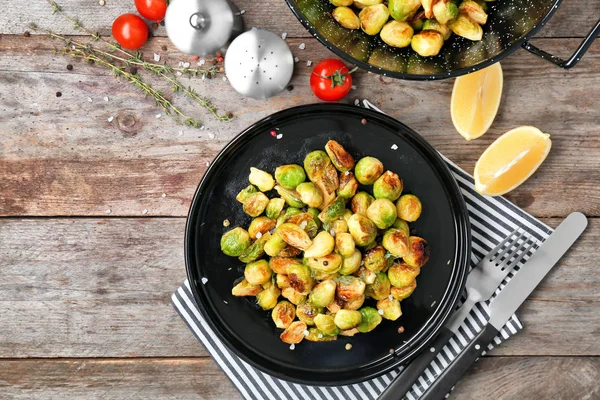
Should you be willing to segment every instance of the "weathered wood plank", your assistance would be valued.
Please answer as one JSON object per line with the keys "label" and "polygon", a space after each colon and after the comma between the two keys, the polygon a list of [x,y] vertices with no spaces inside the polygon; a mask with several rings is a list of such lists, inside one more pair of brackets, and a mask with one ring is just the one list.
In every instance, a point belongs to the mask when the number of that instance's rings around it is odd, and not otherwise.
{"label": "weathered wood plank", "polygon": [[[120,400],[125,398],[214,399],[242,399],[241,395],[233,385],[210,358],[188,359],[97,360],[93,359],[73,360],[0,360],[0,387],[5,395],[14,400],[50,400],[66,398]],[[532,358],[510,357],[485,357],[476,364],[456,386],[452,398],[458,400],[493,398],[498,400],[519,399],[592,399],[600,396],[600,359],[591,357],[565,358],[539,357]]]}
{"label": "weathered wood plank", "polygon": [[[301,59],[292,82],[294,89],[266,102],[242,98],[223,80],[189,81],[199,92],[211,95],[220,109],[233,111],[237,117],[232,123],[219,123],[208,118],[206,130],[180,127],[166,117],[155,119],[160,110],[133,88],[109,76],[103,69],[77,62],[72,73],[64,68],[70,61],[51,53],[59,44],[49,39],[6,37],[0,43],[0,72],[0,101],[1,175],[7,178],[0,181],[0,215],[105,215],[106,210],[117,216],[140,215],[145,208],[150,215],[184,216],[194,190],[206,168],[206,163],[237,133],[259,119],[284,108],[315,102],[307,83],[310,70],[304,62],[327,57],[329,52],[312,39],[294,39],[289,41],[293,50]],[[589,89],[599,84],[600,43],[596,43],[578,67],[568,73],[528,54],[518,54],[504,61],[505,89],[499,115],[489,133],[481,139],[467,143],[455,131],[450,120],[449,103],[452,81],[432,82],[402,82],[360,72],[355,77],[357,88],[346,101],[351,102],[358,98],[368,98],[387,112],[418,131],[445,155],[470,172],[481,153],[499,134],[519,125],[534,124],[553,135],[554,146],[549,158],[532,179],[509,195],[510,199],[537,216],[564,216],[577,208],[591,216],[600,215],[600,181],[596,178],[600,165],[600,143],[597,138],[600,93]],[[185,58],[173,50],[161,51],[166,39],[156,38],[146,50],[150,56],[156,50],[173,64]],[[550,51],[561,52],[577,40],[540,39],[536,43]],[[132,133],[121,130],[116,120],[109,124],[107,118],[131,114],[139,121]],[[178,104],[191,109],[187,100],[177,97]],[[297,49],[300,42],[307,43],[306,51]],[[586,202],[574,203],[572,198],[586,198]],[[568,195],[557,196],[557,188]],[[192,107],[201,116],[207,115]]]}
{"label": "weathered wood plank", "polygon": [[[203,356],[207,353],[195,340],[169,304],[170,294],[184,281],[183,250],[184,218],[89,219],[0,219],[0,264],[2,268],[0,281],[0,357],[120,357]],[[600,277],[596,272],[598,268],[597,244],[600,239],[600,220],[593,219],[587,231],[575,247],[527,302],[519,314],[527,329],[499,348],[495,354],[518,355],[598,355],[598,327],[600,323],[598,292]],[[557,220],[547,220],[552,226]]]}
{"label": "weathered wood plank", "polygon": [[[243,17],[247,28],[257,27],[267,29],[278,33],[287,32],[292,37],[309,37],[308,33],[295,17],[283,0],[260,1],[244,0],[235,0],[234,3],[241,9],[246,11]],[[600,14],[600,4],[584,0],[565,0],[547,26],[539,33],[539,37],[580,37],[586,34],[591,28]],[[59,33],[72,34],[77,33],[72,24],[58,16],[50,16],[52,9],[47,1],[39,0],[27,4],[27,11],[23,13],[23,6],[18,2],[9,2],[4,10],[3,22],[0,26],[0,34],[21,34],[32,21],[41,26],[50,27]],[[93,32],[98,31],[104,34],[110,34],[110,27],[114,18],[123,13],[136,12],[133,2],[119,1],[106,1],[105,6],[99,6],[97,2],[87,2],[83,0],[62,0],[58,2],[69,15],[79,17],[80,21]],[[155,35],[166,36],[165,30],[161,27],[155,31]]]}

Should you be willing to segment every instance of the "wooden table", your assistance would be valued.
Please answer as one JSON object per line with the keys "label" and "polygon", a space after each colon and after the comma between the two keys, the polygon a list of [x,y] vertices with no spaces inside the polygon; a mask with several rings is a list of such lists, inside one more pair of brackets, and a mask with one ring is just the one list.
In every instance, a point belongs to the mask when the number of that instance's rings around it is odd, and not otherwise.
{"label": "wooden table", "polygon": [[[243,128],[278,110],[315,101],[309,89],[307,60],[316,61],[333,55],[308,34],[281,0],[236,0],[248,27],[262,27],[280,34],[286,30],[291,49],[299,59],[292,83],[295,88],[265,102],[239,97],[224,80],[189,80],[190,85],[213,99],[218,108],[235,113],[235,121],[222,124],[207,117],[205,130],[179,126],[166,117],[155,118],[161,111],[135,89],[96,66],[69,60],[54,52],[61,44],[42,35],[23,36],[30,21],[66,35],[81,35],[59,16],[53,16],[46,0],[3,4],[0,20],[0,370],[0,399],[159,399],[235,399],[241,397],[172,309],[168,298],[184,279],[183,236],[185,217],[196,186],[214,155]],[[499,114],[489,134],[469,144],[456,133],[450,121],[449,102],[453,81],[414,83],[358,72],[355,76],[357,88],[346,101],[365,97],[413,128],[449,158],[470,172],[479,155],[499,134],[519,125],[533,124],[552,135],[553,149],[543,167],[527,182],[507,197],[552,227],[572,211],[582,211],[591,219],[587,232],[519,310],[525,330],[481,360],[457,386],[455,399],[596,399],[600,397],[600,161],[600,44],[598,40],[576,68],[567,72],[520,50],[503,62],[505,86]],[[550,23],[533,43],[554,54],[567,57],[600,14],[600,3],[587,0],[566,0]],[[133,1],[107,0],[103,7],[97,1],[62,0],[63,9],[92,30],[108,35],[113,17],[134,10]],[[172,65],[191,59],[174,50],[160,27],[144,49],[149,61],[155,52]],[[176,102],[188,108],[192,105],[179,95]],[[116,122],[121,121],[136,119],[132,128]]]}

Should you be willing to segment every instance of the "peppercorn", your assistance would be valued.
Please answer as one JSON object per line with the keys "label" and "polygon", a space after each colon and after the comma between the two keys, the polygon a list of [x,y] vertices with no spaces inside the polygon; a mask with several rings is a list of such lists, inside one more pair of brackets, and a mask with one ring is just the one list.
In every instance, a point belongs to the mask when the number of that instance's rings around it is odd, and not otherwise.
{"label": "peppercorn", "polygon": [[66,68],[67,70],[72,71],[73,69],[73,65],[69,64],[66,66]]}
{"label": "peppercorn", "polygon": [[30,37],[31,35],[29,31],[25,31],[23,35],[25,37]]}
{"label": "peppercorn", "polygon": [[290,84],[291,85],[288,85],[286,89],[291,92],[294,88],[294,86]]}
{"label": "peppercorn", "polygon": [[162,45],[161,48],[162,51],[167,51],[167,46],[166,45]]}
{"label": "peppercorn", "polygon": [[63,94],[59,91],[57,92],[56,93],[56,97],[61,97],[62,95]]}

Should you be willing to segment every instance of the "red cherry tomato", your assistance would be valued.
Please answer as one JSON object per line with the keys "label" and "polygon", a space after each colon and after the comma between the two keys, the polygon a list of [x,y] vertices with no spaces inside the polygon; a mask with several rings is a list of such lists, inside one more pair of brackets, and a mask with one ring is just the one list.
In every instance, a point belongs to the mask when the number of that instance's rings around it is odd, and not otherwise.
{"label": "red cherry tomato", "polygon": [[164,19],[166,13],[167,5],[167,0],[135,0],[135,5],[139,13],[145,18],[154,21],[159,21]]}
{"label": "red cherry tomato", "polygon": [[138,49],[147,41],[148,35],[148,28],[145,22],[138,16],[134,14],[123,14],[115,19],[112,26],[112,33],[117,42],[124,48],[132,50]]}
{"label": "red cherry tomato", "polygon": [[326,101],[337,101],[342,99],[348,94],[352,86],[352,78],[351,74],[354,70],[350,71],[344,63],[336,59],[327,59],[317,63],[312,72],[310,79],[310,86],[314,94],[320,99]]}

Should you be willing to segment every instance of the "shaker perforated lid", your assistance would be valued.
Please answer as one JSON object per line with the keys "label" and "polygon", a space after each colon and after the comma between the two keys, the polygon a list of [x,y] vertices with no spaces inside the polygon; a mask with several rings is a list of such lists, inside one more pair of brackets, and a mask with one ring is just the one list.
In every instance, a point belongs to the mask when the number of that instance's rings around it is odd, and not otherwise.
{"label": "shaker perforated lid", "polygon": [[276,95],[286,88],[292,76],[294,67],[294,59],[288,46],[280,36],[268,31],[255,28],[238,36],[230,45],[225,56],[225,68],[227,77],[233,88],[243,95],[257,99],[264,99]]}
{"label": "shaker perforated lid", "polygon": [[202,56],[213,53],[228,44],[231,39],[241,33],[243,29],[243,21],[238,8],[227,0],[171,0],[165,16],[165,28],[170,41],[182,52],[193,55]]}

